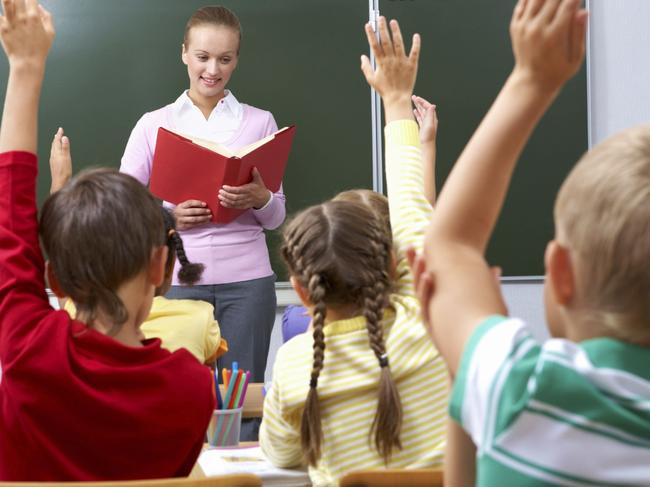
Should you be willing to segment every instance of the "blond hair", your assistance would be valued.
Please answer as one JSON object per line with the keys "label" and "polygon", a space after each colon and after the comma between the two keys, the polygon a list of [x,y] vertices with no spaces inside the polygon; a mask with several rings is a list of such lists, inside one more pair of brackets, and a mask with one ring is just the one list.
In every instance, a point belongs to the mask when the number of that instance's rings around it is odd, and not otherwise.
{"label": "blond hair", "polygon": [[187,21],[184,33],[184,45],[187,47],[189,43],[189,34],[192,28],[196,26],[205,25],[221,26],[230,28],[239,34],[240,43],[242,38],[242,28],[238,17],[230,10],[224,6],[216,5],[212,6],[205,6],[197,9]]}
{"label": "blond hair", "polygon": [[650,124],[627,130],[605,141],[583,156],[564,182],[557,197],[554,213],[559,241],[569,247],[576,272],[577,289],[581,305],[578,312],[583,313],[588,323],[603,327],[617,337],[630,342],[650,343]]}

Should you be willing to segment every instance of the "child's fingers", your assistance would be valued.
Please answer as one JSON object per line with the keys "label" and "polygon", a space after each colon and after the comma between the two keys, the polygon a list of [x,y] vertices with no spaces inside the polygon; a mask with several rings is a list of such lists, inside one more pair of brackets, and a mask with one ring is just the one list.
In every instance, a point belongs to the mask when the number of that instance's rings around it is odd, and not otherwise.
{"label": "child's fingers", "polygon": [[431,119],[431,120],[435,122],[437,120],[437,116],[436,109],[435,105],[430,105],[426,110],[425,114],[425,118]]}
{"label": "child's fingers", "polygon": [[576,12],[577,12],[580,0],[563,0],[559,6],[557,13],[554,18],[552,28],[564,30],[568,33],[571,25],[575,17]]}
{"label": "child's fingers", "polygon": [[432,278],[429,273],[424,273],[422,277],[420,285],[417,292],[417,297],[421,304],[421,311],[424,323],[429,327],[430,321],[429,304],[433,295],[434,289],[434,283]]}
{"label": "child's fingers", "polygon": [[419,257],[417,253],[413,247],[409,247],[406,251],[407,261],[411,270],[412,275],[414,279],[414,288],[417,290],[419,286],[420,279],[425,269],[424,260]]}
{"label": "child's fingers", "polygon": [[390,20],[390,26],[392,34],[393,45],[395,54],[401,57],[406,56],[403,39],[399,25],[397,20]]}
{"label": "child's fingers", "polygon": [[41,19],[43,26],[44,24],[45,31],[53,35],[55,31],[51,13],[41,5],[39,3],[38,9]]}
{"label": "child's fingers", "polygon": [[413,112],[417,122],[420,127],[422,124],[422,118],[418,109],[413,109]]}
{"label": "child's fingers", "polygon": [[530,20],[536,16],[543,5],[544,0],[527,0],[524,11],[522,15],[522,20]]}
{"label": "child's fingers", "polygon": [[29,16],[34,16],[39,15],[39,8],[38,0],[23,0],[24,2],[24,9],[25,13]]}
{"label": "child's fingers", "polygon": [[583,59],[585,54],[586,34],[588,18],[588,12],[585,10],[579,10],[576,14],[572,26],[570,57],[571,61],[575,62],[579,62]]}
{"label": "child's fingers", "polygon": [[409,247],[406,249],[406,253],[407,261],[411,270],[412,271],[413,271],[413,267],[415,260],[417,254],[416,253],[415,249],[413,247]]}
{"label": "child's fingers", "polygon": [[426,112],[427,109],[431,107],[435,107],[435,105],[434,105],[427,100],[419,96],[415,95],[413,95],[413,101],[416,106],[422,113]]}
{"label": "child's fingers", "polygon": [[385,17],[380,16],[378,23],[378,28],[380,40],[383,52],[386,54],[394,54],[394,51],[387,24]]}
{"label": "child's fingers", "polygon": [[580,45],[584,40],[578,42],[577,46],[574,46],[575,37],[573,37],[583,29],[575,25],[576,16],[579,9],[580,0],[564,0],[559,7],[558,12],[551,26],[553,35],[558,36],[566,43],[566,54],[568,63],[574,64],[577,61],[582,60],[577,58],[580,52]]}
{"label": "child's fingers", "polygon": [[563,2],[563,0],[546,0],[540,10],[538,17],[543,24],[547,24],[552,22],[558,12],[558,8]]}
{"label": "child's fingers", "polygon": [[522,17],[526,8],[527,0],[519,0],[514,10],[512,20],[515,21],[519,21]]}
{"label": "child's fingers", "polygon": [[14,0],[2,0],[3,13],[6,20],[11,23],[14,20],[15,16],[15,4]]}
{"label": "child's fingers", "polygon": [[361,55],[361,70],[365,77],[368,84],[373,85],[374,75],[374,71],[370,62],[370,61],[366,55]]}
{"label": "child's fingers", "polygon": [[376,58],[380,58],[384,53],[382,46],[379,43],[370,23],[366,23],[365,28],[366,35],[367,37],[368,43],[372,52]]}
{"label": "child's fingers", "polygon": [[57,156],[60,149],[61,142],[61,138],[63,134],[63,130],[60,126],[55,133],[51,144],[51,151],[50,156],[51,158]]}
{"label": "child's fingers", "polygon": [[413,36],[411,49],[409,55],[409,59],[417,65],[419,57],[420,51],[420,43],[421,45],[420,35],[416,33]]}

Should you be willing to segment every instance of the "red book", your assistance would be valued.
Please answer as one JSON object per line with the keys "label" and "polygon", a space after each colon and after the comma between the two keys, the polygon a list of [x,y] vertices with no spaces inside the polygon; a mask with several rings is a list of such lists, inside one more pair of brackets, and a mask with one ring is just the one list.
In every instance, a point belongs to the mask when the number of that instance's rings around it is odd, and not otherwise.
{"label": "red book", "polygon": [[196,138],[191,139],[159,127],[150,180],[150,190],[155,196],[171,203],[178,204],[191,199],[205,201],[212,214],[212,223],[229,223],[247,210],[227,208],[221,206],[217,194],[222,185],[238,186],[249,183],[252,179],[252,171],[254,167],[258,169],[267,188],[276,193],[280,188],[295,132],[295,125],[281,129],[255,143],[234,152],[218,144]]}

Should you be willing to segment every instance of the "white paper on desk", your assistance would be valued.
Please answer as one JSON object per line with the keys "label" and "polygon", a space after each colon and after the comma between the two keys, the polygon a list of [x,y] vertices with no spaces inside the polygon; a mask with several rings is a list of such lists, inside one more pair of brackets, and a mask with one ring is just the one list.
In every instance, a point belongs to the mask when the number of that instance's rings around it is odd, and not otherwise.
{"label": "white paper on desk", "polygon": [[238,473],[250,473],[258,476],[262,479],[264,487],[278,485],[289,487],[311,486],[306,469],[283,469],[274,467],[266,458],[259,447],[249,447],[228,449],[224,448],[204,450],[199,457],[198,462],[205,475],[210,476],[224,475]]}

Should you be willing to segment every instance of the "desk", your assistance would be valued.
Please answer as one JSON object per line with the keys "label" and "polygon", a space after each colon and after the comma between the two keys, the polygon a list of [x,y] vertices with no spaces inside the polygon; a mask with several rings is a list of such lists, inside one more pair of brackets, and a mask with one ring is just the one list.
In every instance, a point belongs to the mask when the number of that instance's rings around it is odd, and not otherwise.
{"label": "desk", "polygon": [[[198,459],[194,466],[192,470],[188,476],[188,478],[206,478],[206,476],[199,464]],[[259,442],[248,441],[240,442],[239,447],[244,448],[249,447],[253,447],[258,446]],[[204,443],[202,451],[209,448],[209,443]]]}
{"label": "desk", "polygon": [[246,473],[255,475],[261,478],[264,485],[302,487],[311,487],[309,476],[306,468],[286,469],[274,467],[265,457],[258,446],[258,442],[241,442],[238,447],[220,448],[211,448],[206,444],[202,453],[190,476],[194,478],[217,477],[221,475]]}

